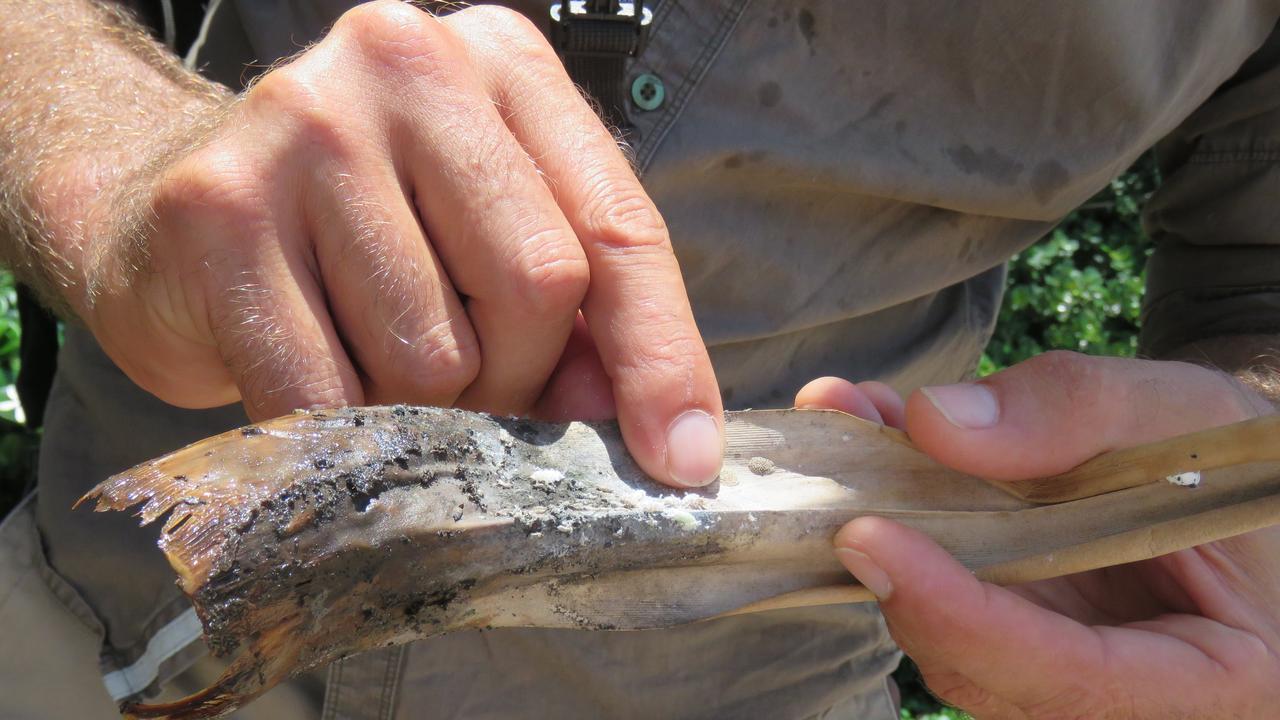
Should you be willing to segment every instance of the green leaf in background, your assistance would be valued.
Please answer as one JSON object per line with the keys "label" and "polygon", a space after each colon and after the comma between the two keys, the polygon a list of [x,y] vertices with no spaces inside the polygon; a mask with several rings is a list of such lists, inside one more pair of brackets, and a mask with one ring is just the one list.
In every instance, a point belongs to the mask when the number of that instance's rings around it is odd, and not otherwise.
{"label": "green leaf in background", "polygon": [[17,395],[15,384],[19,368],[19,349],[21,333],[17,307],[17,295],[12,275],[6,271],[0,271],[0,417],[21,423],[25,420]]}
{"label": "green leaf in background", "polygon": [[964,712],[953,708],[945,707],[936,711],[920,714],[916,714],[904,708],[900,712],[900,720],[972,720],[971,716]]}
{"label": "green leaf in background", "polygon": [[32,487],[39,439],[39,434],[28,430],[24,424],[25,418],[15,385],[19,368],[19,350],[21,333],[15,284],[9,272],[0,269],[0,518],[4,517],[8,512]]}
{"label": "green leaf in background", "polygon": [[1145,155],[1129,172],[1112,181],[1108,187],[1067,218],[1042,240],[1010,260],[1005,296],[995,331],[977,370],[981,377],[1050,349],[1067,349],[1096,355],[1133,356],[1137,349],[1137,332],[1144,281],[1143,272],[1152,247],[1141,226],[1141,209],[1159,182],[1153,157]]}

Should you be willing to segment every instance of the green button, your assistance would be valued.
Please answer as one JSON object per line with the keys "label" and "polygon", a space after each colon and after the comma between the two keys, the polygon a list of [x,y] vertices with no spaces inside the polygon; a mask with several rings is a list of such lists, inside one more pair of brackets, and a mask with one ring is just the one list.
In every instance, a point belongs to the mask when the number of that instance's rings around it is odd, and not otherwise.
{"label": "green button", "polygon": [[631,86],[631,96],[636,105],[642,110],[651,111],[661,106],[665,97],[665,90],[662,80],[655,75],[646,73],[636,77]]}

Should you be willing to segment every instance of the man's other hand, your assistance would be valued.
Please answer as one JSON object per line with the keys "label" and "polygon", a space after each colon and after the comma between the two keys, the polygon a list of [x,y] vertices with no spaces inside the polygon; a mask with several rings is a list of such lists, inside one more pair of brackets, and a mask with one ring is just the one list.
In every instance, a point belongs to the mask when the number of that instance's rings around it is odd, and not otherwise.
{"label": "man's other hand", "polygon": [[[1280,528],[1268,529],[1146,561],[1006,589],[979,581],[926,536],[891,521],[867,516],[849,523],[835,537],[838,558],[877,597],[895,640],[915,660],[933,693],[979,718],[1259,718],[1272,716],[1280,695]],[[1057,352],[1040,356],[978,382],[922,389],[903,402],[884,385],[824,378],[810,383],[797,395],[796,406],[835,408],[904,428],[921,449],[947,465],[970,474],[1001,480],[1026,479],[1060,473],[1102,452],[1147,443],[1272,412],[1272,406],[1225,374],[1191,364],[1089,357]]]}
{"label": "man's other hand", "polygon": [[254,83],[210,137],[144,177],[141,270],[106,279],[83,316],[110,356],[141,386],[174,405],[207,408],[241,400],[255,421],[312,406],[406,402],[556,418],[618,417],[629,448],[647,473],[675,485],[700,485],[715,479],[721,460],[722,412],[715,377],[693,317],[664,222],[612,137],[580,95],[540,31],[515,12],[484,6],[437,18],[398,0],[379,0],[348,11],[321,42]]}

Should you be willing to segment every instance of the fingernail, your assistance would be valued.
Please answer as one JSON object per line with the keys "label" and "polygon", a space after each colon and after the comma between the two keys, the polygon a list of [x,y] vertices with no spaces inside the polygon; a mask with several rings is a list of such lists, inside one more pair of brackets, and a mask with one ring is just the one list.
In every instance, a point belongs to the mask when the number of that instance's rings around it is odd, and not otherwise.
{"label": "fingernail", "polygon": [[888,580],[888,576],[867,553],[857,551],[850,547],[836,547],[836,555],[845,569],[850,571],[859,582],[876,596],[876,600],[887,600],[893,593],[893,584]]}
{"label": "fingernail", "polygon": [[892,592],[892,584],[887,574],[866,554],[851,548],[843,547],[835,547],[835,553],[841,562],[856,579],[881,601],[888,599]]}
{"label": "fingernail", "polygon": [[677,417],[668,427],[666,457],[667,470],[675,482],[690,487],[702,487],[714,481],[718,475],[723,461],[723,450],[719,430],[713,418],[705,412],[698,410],[689,410]]}
{"label": "fingernail", "polygon": [[956,384],[921,388],[921,391],[947,420],[953,425],[962,429],[982,429],[994,426],[999,418],[999,406],[994,393],[985,385],[973,383]]}

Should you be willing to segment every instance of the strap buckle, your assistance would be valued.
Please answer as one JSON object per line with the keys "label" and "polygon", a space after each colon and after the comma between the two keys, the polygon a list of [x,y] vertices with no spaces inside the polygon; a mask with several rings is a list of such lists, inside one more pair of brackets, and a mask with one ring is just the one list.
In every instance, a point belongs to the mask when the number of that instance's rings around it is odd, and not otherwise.
{"label": "strap buckle", "polygon": [[552,44],[562,56],[634,57],[643,52],[648,40],[648,33],[653,14],[651,10],[644,7],[644,0],[569,0],[553,4],[550,9]]}

